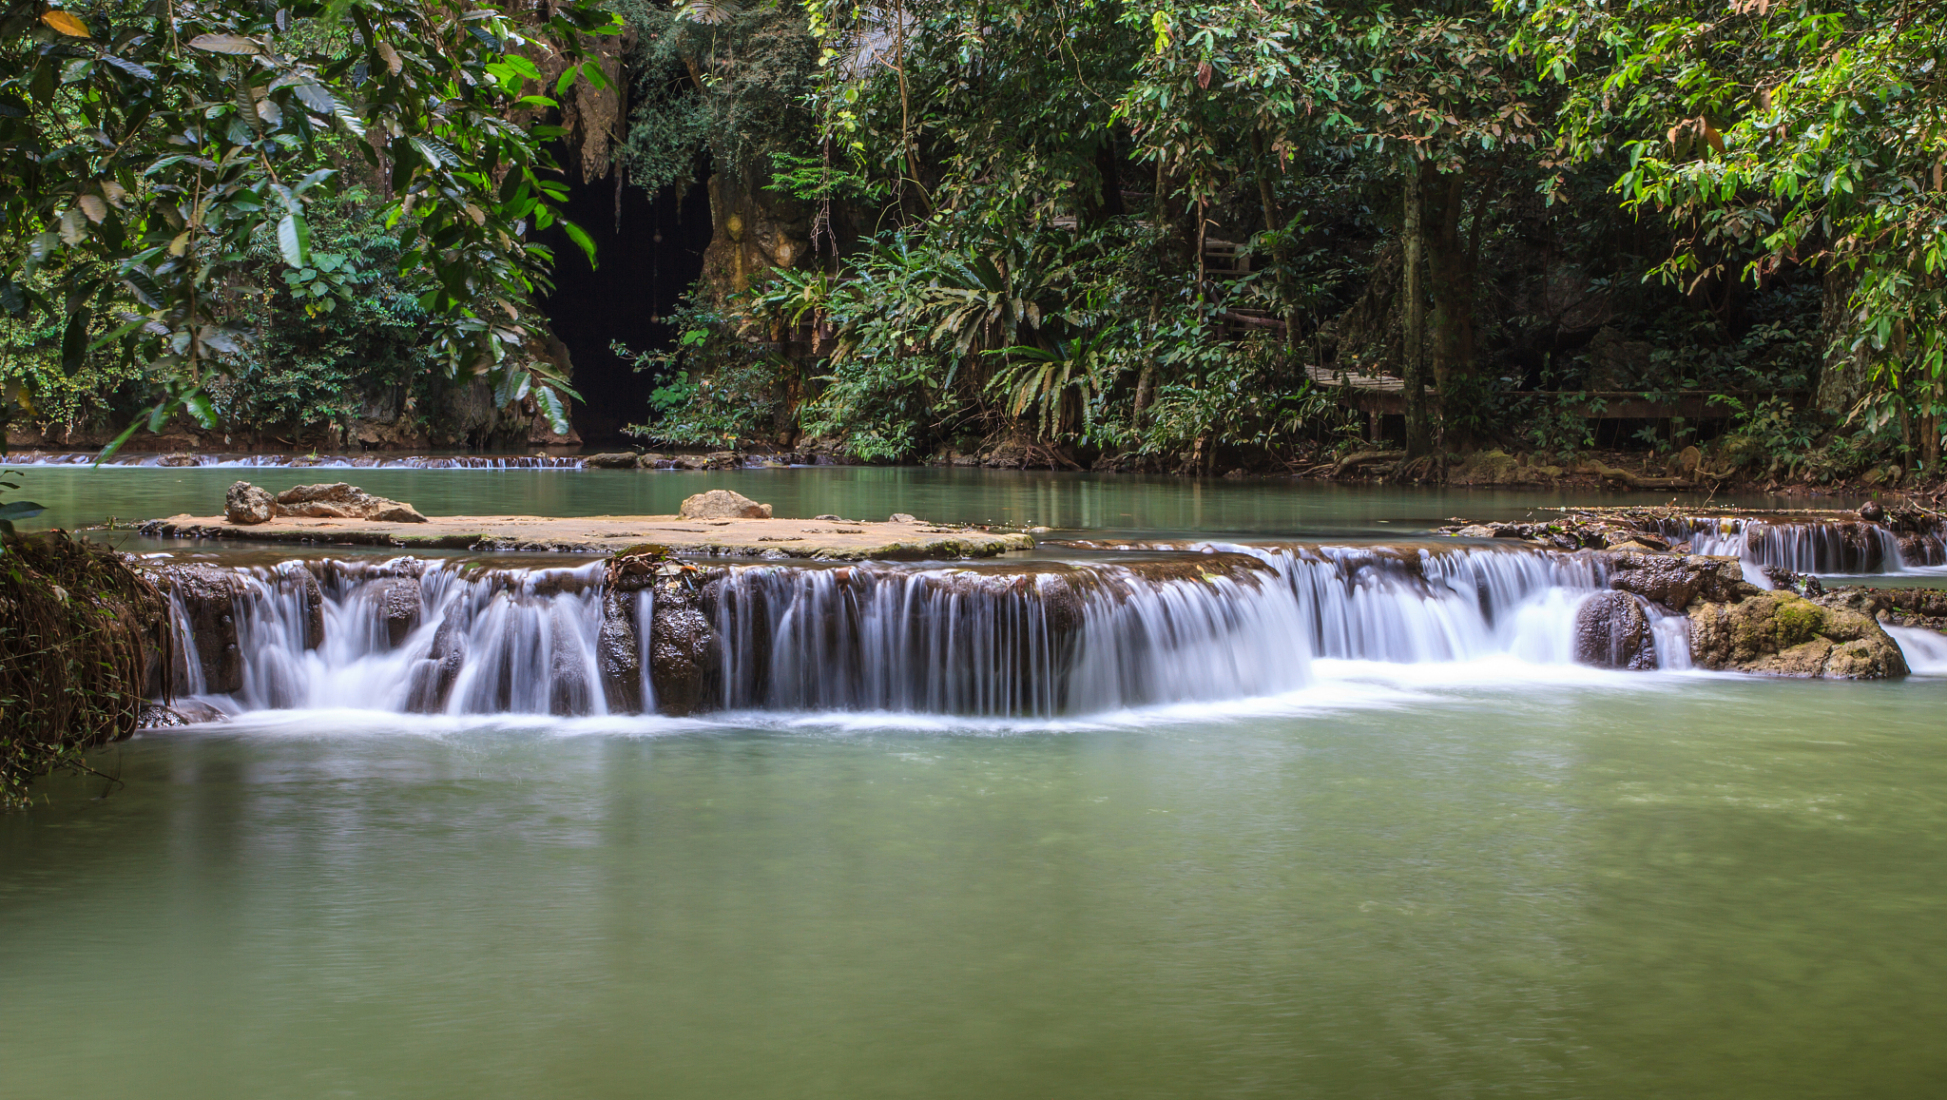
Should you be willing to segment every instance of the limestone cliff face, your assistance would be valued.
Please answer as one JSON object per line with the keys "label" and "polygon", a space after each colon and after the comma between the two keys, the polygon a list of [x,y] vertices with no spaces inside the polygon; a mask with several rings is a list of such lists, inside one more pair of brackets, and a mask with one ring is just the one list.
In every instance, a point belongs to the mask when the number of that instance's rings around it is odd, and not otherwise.
{"label": "limestone cliff face", "polygon": [[720,299],[748,288],[772,268],[794,268],[811,257],[812,212],[806,205],[734,175],[718,173],[711,177],[708,188],[714,230],[704,257],[702,279],[713,297]]}

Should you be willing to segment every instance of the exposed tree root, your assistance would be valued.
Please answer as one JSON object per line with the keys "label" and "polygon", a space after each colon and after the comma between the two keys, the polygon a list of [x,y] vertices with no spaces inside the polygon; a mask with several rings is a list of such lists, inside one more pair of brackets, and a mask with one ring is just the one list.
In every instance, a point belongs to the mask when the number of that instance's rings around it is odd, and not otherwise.
{"label": "exposed tree root", "polygon": [[153,669],[165,673],[173,661],[166,601],[154,585],[110,549],[58,533],[5,540],[0,559],[0,809],[25,803],[28,784],[55,768],[99,775],[82,760],[84,750],[134,733]]}

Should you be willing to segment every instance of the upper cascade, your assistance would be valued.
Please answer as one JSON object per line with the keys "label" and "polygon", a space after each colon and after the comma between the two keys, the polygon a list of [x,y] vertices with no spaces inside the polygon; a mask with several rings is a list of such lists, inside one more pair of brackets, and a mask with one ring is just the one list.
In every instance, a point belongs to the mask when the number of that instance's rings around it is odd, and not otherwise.
{"label": "upper cascade", "polygon": [[1694,553],[1737,557],[1761,569],[1772,567],[1800,574],[1872,574],[1947,564],[1947,549],[1939,529],[1902,534],[1883,523],[1856,520],[1805,522],[1786,519],[1730,516],[1693,516],[1667,519],[1660,524],[1660,533],[1675,541],[1688,543]]}

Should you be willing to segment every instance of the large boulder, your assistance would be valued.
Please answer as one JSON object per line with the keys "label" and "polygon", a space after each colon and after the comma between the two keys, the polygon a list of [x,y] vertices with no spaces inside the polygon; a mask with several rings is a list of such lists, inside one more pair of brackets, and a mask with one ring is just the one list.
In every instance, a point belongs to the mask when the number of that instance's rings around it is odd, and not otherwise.
{"label": "large boulder", "polygon": [[241,525],[254,525],[268,522],[275,513],[276,499],[269,491],[243,481],[234,482],[226,493],[225,512],[230,523]]}
{"label": "large boulder", "polygon": [[1630,551],[1613,554],[1610,558],[1610,588],[1636,595],[1676,612],[1685,611],[1694,601],[1703,600],[1718,603],[1735,602],[1762,591],[1746,581],[1738,558],[1643,553]]}
{"label": "large boulder", "polygon": [[685,519],[772,518],[772,505],[758,503],[733,491],[717,489],[690,496],[683,501],[680,507],[680,516]]}
{"label": "large boulder", "polygon": [[659,710],[666,714],[678,716],[693,714],[716,707],[720,694],[719,672],[721,657],[715,634],[704,610],[705,596],[688,575],[662,579],[654,585],[649,652],[651,680]]}
{"label": "large boulder", "polygon": [[636,612],[639,595],[634,592],[621,592],[611,589],[603,596],[603,619],[598,638],[598,659],[605,695],[610,713],[637,714],[643,710],[642,677],[642,656]]}
{"label": "large boulder", "polygon": [[1590,596],[1578,610],[1574,627],[1575,659],[1580,663],[1603,668],[1635,670],[1654,670],[1658,663],[1651,623],[1640,598],[1625,592],[1611,591]]}
{"label": "large boulder", "polygon": [[1698,667],[1785,676],[1846,679],[1881,679],[1904,676],[1908,670],[1901,650],[1871,616],[1851,609],[1822,607],[1791,592],[1757,592],[1731,603],[1701,600],[1689,609],[1692,660]]}
{"label": "large boulder", "polygon": [[282,516],[353,519],[398,523],[425,523],[427,519],[409,504],[371,495],[357,487],[341,482],[298,486],[276,496],[276,514]]}

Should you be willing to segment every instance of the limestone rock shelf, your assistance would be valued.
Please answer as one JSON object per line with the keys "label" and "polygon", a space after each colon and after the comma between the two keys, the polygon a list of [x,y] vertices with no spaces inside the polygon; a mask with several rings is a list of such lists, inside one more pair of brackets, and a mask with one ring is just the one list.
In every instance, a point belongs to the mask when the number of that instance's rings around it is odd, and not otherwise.
{"label": "limestone rock shelf", "polygon": [[658,544],[674,554],[688,556],[851,561],[985,558],[1034,548],[1029,534],[937,525],[901,516],[886,522],[815,519],[741,518],[705,520],[668,516],[607,516],[564,518],[517,516],[435,516],[421,522],[395,523],[333,518],[281,517],[260,524],[237,524],[224,517],[178,515],[141,524],[141,534],[162,538],[246,540],[272,543],[442,549],[609,554],[644,544]]}

